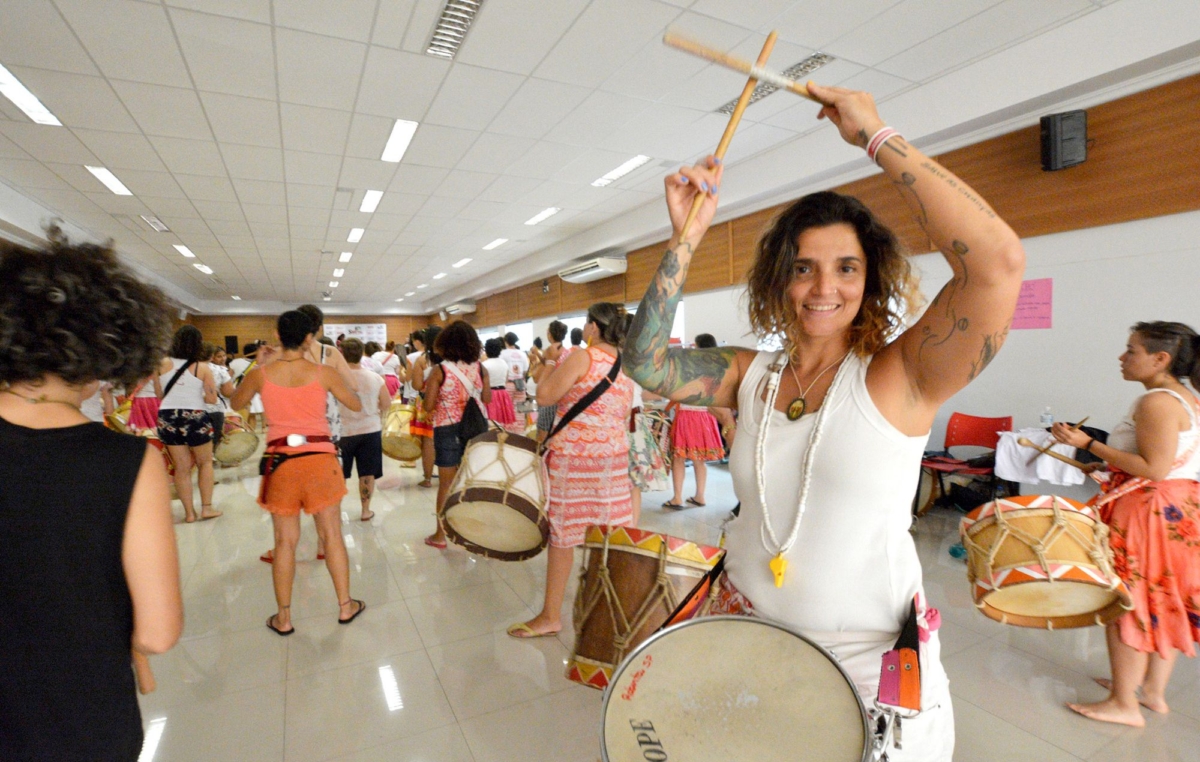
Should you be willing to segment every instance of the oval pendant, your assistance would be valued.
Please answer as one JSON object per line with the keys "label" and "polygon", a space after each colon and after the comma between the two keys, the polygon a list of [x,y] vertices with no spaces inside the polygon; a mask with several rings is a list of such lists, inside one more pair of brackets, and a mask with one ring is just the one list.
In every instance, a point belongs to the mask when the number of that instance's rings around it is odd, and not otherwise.
{"label": "oval pendant", "polygon": [[788,406],[786,415],[789,421],[796,421],[804,414],[806,407],[806,400],[802,397],[798,397],[791,401]]}

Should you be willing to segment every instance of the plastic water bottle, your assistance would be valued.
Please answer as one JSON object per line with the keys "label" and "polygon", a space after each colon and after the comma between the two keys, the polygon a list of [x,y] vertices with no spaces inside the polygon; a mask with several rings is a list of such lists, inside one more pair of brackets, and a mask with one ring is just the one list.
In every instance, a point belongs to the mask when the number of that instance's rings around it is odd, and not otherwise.
{"label": "plastic water bottle", "polygon": [[1054,418],[1051,409],[1048,405],[1040,415],[1040,425],[1044,428],[1049,428],[1054,422]]}

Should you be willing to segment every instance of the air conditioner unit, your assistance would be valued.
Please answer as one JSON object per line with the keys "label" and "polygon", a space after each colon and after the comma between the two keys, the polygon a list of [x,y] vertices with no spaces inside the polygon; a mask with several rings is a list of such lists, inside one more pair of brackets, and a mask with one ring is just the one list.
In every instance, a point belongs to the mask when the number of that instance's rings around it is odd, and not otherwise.
{"label": "air conditioner unit", "polygon": [[472,300],[465,300],[450,305],[445,308],[444,312],[449,315],[454,315],[472,313],[476,312],[476,303]]}
{"label": "air conditioner unit", "polygon": [[557,273],[563,281],[576,284],[589,282],[625,273],[627,268],[627,263],[624,258],[610,257],[598,257],[572,265]]}

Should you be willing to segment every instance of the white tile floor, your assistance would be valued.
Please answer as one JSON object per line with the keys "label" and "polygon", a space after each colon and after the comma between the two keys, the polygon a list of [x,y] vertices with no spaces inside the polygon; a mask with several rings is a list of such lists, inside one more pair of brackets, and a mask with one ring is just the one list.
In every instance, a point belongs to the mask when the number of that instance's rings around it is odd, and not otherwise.
{"label": "white tile floor", "polygon": [[[506,637],[504,627],[532,616],[540,606],[545,557],[514,564],[488,561],[454,548],[441,553],[420,543],[433,526],[433,491],[416,487],[417,473],[387,461],[388,480],[404,485],[377,493],[373,522],[360,523],[356,496],[343,502],[345,535],[351,558],[353,595],[368,601],[370,609],[349,628],[336,625],[336,600],[324,565],[307,559],[299,565],[293,607],[296,635],[281,639],[263,626],[274,605],[269,569],[257,556],[271,545],[271,520],[252,501],[258,484],[250,466],[218,472],[217,505],[226,515],[217,521],[177,526],[187,621],[184,637],[170,653],[152,658],[159,690],[142,699],[143,719],[159,738],[155,750],[148,743],[141,762],[271,761],[412,762],[596,762],[601,693],[566,681],[562,670],[574,636],[570,620],[559,638],[519,641]],[[1168,694],[1172,715],[1148,715],[1144,731],[1086,721],[1061,707],[1064,701],[1098,699],[1104,692],[1090,678],[1108,673],[1102,632],[1098,628],[1050,633],[1001,626],[976,613],[970,602],[963,564],[946,553],[956,538],[957,514],[933,512],[915,530],[931,602],[943,612],[943,655],[955,698],[958,760],[1135,761],[1200,760],[1200,669],[1195,661],[1181,660]],[[647,492],[642,526],[706,542],[717,540],[719,524],[735,501],[726,471],[711,467],[707,507],[672,513],[658,507],[668,495]],[[316,550],[312,524],[306,518],[299,557],[312,559]]]}

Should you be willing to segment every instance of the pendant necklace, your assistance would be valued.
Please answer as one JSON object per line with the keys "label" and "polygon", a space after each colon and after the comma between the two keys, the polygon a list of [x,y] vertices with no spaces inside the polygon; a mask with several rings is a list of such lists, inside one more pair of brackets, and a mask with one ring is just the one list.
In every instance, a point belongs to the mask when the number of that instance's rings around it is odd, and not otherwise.
{"label": "pendant necklace", "polygon": [[[820,378],[828,371],[846,358],[848,354],[823,369],[803,391],[789,403],[786,414],[789,421],[795,421],[803,416],[807,408],[806,396]],[[789,362],[789,367],[797,385],[797,391],[801,390],[801,384],[793,364]]]}
{"label": "pendant necklace", "polygon": [[48,399],[44,395],[39,397],[27,397],[9,389],[2,389],[3,392],[19,398],[31,404],[59,404],[66,405],[78,411],[81,410],[79,406],[69,401]]}

